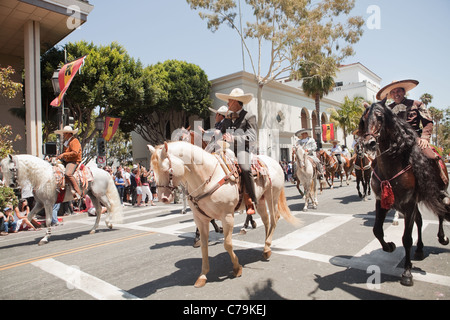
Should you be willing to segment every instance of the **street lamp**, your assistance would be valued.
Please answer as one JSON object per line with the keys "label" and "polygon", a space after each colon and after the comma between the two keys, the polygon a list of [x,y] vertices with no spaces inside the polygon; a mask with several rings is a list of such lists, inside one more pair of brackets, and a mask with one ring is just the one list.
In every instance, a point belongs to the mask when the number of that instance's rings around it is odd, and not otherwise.
{"label": "street lamp", "polygon": [[97,156],[98,154],[97,160],[97,164],[102,164],[102,167],[105,163],[104,158],[106,154],[106,150],[105,139],[101,136],[101,132],[104,128],[105,121],[102,117],[98,116],[95,120],[95,127],[98,132],[97,145]]}
{"label": "street lamp", "polygon": [[59,73],[60,69],[56,69],[58,70],[55,70],[52,76],[51,80],[54,92],[57,95],[61,92],[59,84]]}
{"label": "street lamp", "polygon": [[99,116],[95,119],[95,126],[96,130],[101,131],[105,128],[104,127],[105,122],[103,118]]}
{"label": "street lamp", "polygon": [[319,150],[322,149],[321,134],[321,128],[320,126],[316,126],[314,132],[315,130],[316,138],[317,147]]}

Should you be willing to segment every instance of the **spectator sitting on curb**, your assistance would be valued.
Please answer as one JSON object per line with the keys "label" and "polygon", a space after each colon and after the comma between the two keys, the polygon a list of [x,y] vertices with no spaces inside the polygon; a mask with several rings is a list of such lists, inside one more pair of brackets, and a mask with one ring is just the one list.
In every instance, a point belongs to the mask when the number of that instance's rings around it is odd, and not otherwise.
{"label": "spectator sitting on curb", "polygon": [[7,206],[4,210],[4,219],[3,228],[2,232],[6,233],[6,235],[8,234],[10,229],[12,230],[12,233],[16,233],[16,227],[17,225],[15,221],[14,222],[13,209],[9,206]]}

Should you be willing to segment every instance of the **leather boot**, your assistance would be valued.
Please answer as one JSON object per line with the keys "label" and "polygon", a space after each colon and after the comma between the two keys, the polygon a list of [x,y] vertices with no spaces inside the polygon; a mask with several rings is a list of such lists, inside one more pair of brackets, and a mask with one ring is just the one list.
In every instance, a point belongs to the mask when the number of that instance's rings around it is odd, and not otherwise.
{"label": "leather boot", "polygon": [[253,202],[251,198],[248,193],[245,192],[244,195],[244,202],[246,206],[248,215],[252,215],[256,213]]}
{"label": "leather boot", "polygon": [[72,186],[72,187],[75,192],[74,198],[78,199],[77,200],[81,199],[82,195],[82,191],[81,191],[79,186],[75,178],[76,177],[71,176],[67,176],[67,178],[70,182]]}

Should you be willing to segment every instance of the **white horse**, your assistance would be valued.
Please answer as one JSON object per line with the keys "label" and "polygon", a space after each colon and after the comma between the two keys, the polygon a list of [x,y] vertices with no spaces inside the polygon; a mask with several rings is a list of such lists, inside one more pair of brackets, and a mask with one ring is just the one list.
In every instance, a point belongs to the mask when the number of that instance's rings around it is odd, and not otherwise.
{"label": "white horse", "polygon": [[[36,204],[30,213],[29,220],[33,219],[33,216],[44,208],[45,209],[47,230],[46,235],[40,240],[39,245],[48,243],[51,232],[52,210],[58,196],[57,185],[52,165],[48,162],[34,156],[28,155],[10,155],[1,161],[1,166],[5,185],[15,188],[23,185],[26,180],[31,183]],[[111,229],[112,225],[110,218],[116,223],[121,223],[122,217],[122,207],[117,189],[111,176],[104,170],[94,167],[89,167],[93,176],[93,181],[88,184],[87,194],[89,195],[95,207],[97,213],[97,217],[94,225],[90,232],[91,234],[95,233],[100,221],[102,209],[102,203],[107,209],[106,225]],[[69,188],[66,188],[65,196],[62,202],[71,201],[73,198]]]}
{"label": "white horse", "polygon": [[[156,147],[148,145],[148,148],[153,155],[151,160],[154,171],[158,189],[158,198],[164,203],[170,203],[173,199],[173,190],[181,183],[188,186],[188,196],[189,204],[193,212],[194,220],[200,232],[202,256],[202,267],[200,275],[195,283],[195,287],[201,287],[206,284],[209,267],[208,247],[209,225],[211,219],[221,220],[224,234],[224,247],[232,259],[234,276],[238,277],[242,275],[242,268],[232,248],[232,232],[234,224],[234,212],[244,206],[239,193],[239,184],[232,181],[219,163],[215,156],[192,144],[182,141],[176,141]],[[265,227],[266,236],[263,256],[266,260],[270,257],[272,237],[280,214],[291,224],[298,225],[300,221],[292,215],[287,205],[284,190],[284,174],[278,162],[266,156],[257,156],[267,166],[268,176],[260,176],[255,182],[256,196],[258,200],[257,211],[260,215]],[[266,209],[266,203],[269,210],[269,215]]]}
{"label": "white horse", "polygon": [[296,166],[296,171],[295,173],[300,182],[304,186],[305,198],[305,203],[303,211],[308,211],[309,201],[312,205],[313,209],[317,209],[318,204],[317,195],[317,169],[313,167],[313,162],[312,158],[308,156],[307,152],[300,146],[294,146],[293,148],[295,156]]}

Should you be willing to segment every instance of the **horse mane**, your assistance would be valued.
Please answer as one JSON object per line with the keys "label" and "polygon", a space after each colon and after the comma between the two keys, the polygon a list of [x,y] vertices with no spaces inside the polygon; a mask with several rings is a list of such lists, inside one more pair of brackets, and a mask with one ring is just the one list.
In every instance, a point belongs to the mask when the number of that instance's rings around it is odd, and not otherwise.
{"label": "horse mane", "polygon": [[439,174],[435,168],[434,160],[427,157],[425,155],[417,144],[418,133],[403,119],[394,114],[383,102],[377,102],[367,109],[360,121],[359,133],[365,132],[365,121],[375,115],[372,113],[378,113],[383,115],[383,122],[378,142],[385,143],[390,146],[386,154],[393,158],[400,159],[405,167],[410,164],[416,180],[416,194],[418,202],[423,201],[428,208],[440,216],[448,216],[448,209],[444,203],[439,200],[441,196],[442,187],[439,182],[441,181]]}
{"label": "horse mane", "polygon": [[28,180],[30,182],[34,189],[46,188],[50,186],[49,183],[54,183],[54,177],[52,167],[50,163],[37,157],[31,155],[23,154],[17,156],[19,168],[18,169],[18,183],[23,187],[24,182]]}

